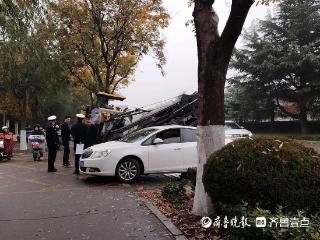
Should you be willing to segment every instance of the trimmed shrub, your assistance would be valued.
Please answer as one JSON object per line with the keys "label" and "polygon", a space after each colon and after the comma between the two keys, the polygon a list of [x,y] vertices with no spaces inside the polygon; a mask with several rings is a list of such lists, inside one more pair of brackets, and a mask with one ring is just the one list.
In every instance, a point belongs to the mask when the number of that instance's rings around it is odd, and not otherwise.
{"label": "trimmed shrub", "polygon": [[180,182],[182,183],[176,184],[170,182],[165,185],[162,190],[162,197],[170,201],[181,201],[181,199],[186,197],[186,192],[185,188],[186,182],[184,181]]}
{"label": "trimmed shrub", "polygon": [[259,228],[255,227],[255,221],[256,217],[266,217],[266,219],[277,218],[275,219],[287,218],[291,218],[295,217],[301,220],[306,217],[306,213],[302,211],[297,211],[293,213],[289,212],[284,213],[282,206],[277,207],[276,211],[272,213],[268,210],[259,208],[254,208],[250,209],[246,203],[240,203],[242,204],[231,205],[223,204],[220,206],[222,212],[228,216],[244,216],[248,217],[248,224],[252,227],[242,228],[230,228],[226,229],[220,228],[219,231],[220,236],[224,239],[241,240],[248,239],[271,240],[320,240],[320,218],[319,214],[311,215],[309,217],[309,226],[307,227],[292,228],[280,227],[274,227],[276,226],[270,227],[270,222],[268,222],[267,227],[263,228]]}
{"label": "trimmed shrub", "polygon": [[314,213],[319,211],[320,201],[320,156],[313,151],[291,140],[285,139],[263,138],[250,138],[238,140],[227,145],[219,151],[210,156],[204,170],[203,180],[205,187],[213,202],[217,205],[221,203],[226,204],[237,204],[243,202],[247,202],[249,206],[254,208],[258,206],[264,209],[269,209],[274,213],[278,205],[284,206],[284,211],[296,212],[298,210],[303,210],[308,213]]}
{"label": "trimmed shrub", "polygon": [[[242,122],[241,125],[245,127],[247,129],[255,133],[288,133],[292,134],[293,133],[300,133],[301,131],[301,125],[300,121],[296,120],[298,121],[276,121],[272,123],[273,122]],[[320,121],[308,121],[308,126],[310,134],[319,134],[320,132]]]}
{"label": "trimmed shrub", "polygon": [[191,185],[191,186],[194,190],[196,183],[196,178],[197,172],[197,168],[193,167],[195,168],[188,168],[186,174],[186,179],[188,179],[190,181]]}

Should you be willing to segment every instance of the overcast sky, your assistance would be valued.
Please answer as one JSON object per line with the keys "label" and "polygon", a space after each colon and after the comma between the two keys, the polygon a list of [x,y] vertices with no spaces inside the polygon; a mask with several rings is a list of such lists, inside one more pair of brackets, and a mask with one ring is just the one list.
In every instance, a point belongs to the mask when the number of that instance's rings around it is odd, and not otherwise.
{"label": "overcast sky", "polygon": [[[148,56],[144,57],[138,66],[135,76],[135,82],[131,83],[127,88],[119,90],[121,94],[128,98],[122,104],[132,107],[141,107],[177,96],[184,92],[189,93],[197,91],[197,59],[196,40],[191,27],[185,27],[187,20],[192,19],[192,8],[188,8],[187,4],[188,0],[164,0],[164,6],[168,9],[171,19],[169,27],[163,31],[163,36],[166,41],[165,55],[167,59],[167,63],[164,68],[166,73],[164,77],[156,66],[154,60]],[[215,9],[219,16],[219,31],[221,32],[227,19],[230,9],[229,0],[216,0]],[[249,27],[255,19],[263,19],[271,7],[257,6],[254,5],[251,9],[245,24],[245,28]],[[241,39],[237,42],[237,46],[241,46]]]}

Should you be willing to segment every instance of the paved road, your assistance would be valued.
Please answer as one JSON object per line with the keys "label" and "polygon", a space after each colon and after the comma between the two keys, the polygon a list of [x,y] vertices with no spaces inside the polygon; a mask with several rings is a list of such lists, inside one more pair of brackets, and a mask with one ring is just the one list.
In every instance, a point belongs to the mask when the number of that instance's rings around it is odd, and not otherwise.
{"label": "paved road", "polygon": [[[56,173],[46,173],[47,162],[33,162],[30,153],[17,153],[14,159],[8,162],[0,162],[0,239],[10,240],[65,239],[86,239],[101,240],[110,239],[114,240],[129,239],[173,239],[166,229],[158,220],[142,203],[138,201],[134,191],[143,185],[157,184],[157,178],[143,179],[137,184],[133,185],[119,184],[112,178],[98,178],[72,175],[73,169],[62,168],[62,162],[58,160],[56,166],[60,170]],[[62,159],[60,152],[57,159]]]}

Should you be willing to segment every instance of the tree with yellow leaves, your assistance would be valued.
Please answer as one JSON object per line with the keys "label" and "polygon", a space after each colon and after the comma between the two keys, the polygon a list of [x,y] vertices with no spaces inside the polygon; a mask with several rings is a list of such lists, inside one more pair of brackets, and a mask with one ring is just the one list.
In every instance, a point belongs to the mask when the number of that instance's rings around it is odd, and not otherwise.
{"label": "tree with yellow leaves", "polygon": [[138,63],[144,55],[151,54],[157,61],[157,65],[162,71],[162,67],[165,63],[165,58],[163,53],[164,45],[164,41],[160,36],[160,29],[167,27],[169,16],[166,11],[162,6],[162,0],[112,0],[108,1],[98,0],[60,0],[51,4],[49,10],[49,29],[52,35],[52,43],[61,53],[60,58],[69,74],[71,81],[83,85],[93,93],[97,93],[101,91],[108,93],[113,93],[121,87],[127,86],[132,79]]}

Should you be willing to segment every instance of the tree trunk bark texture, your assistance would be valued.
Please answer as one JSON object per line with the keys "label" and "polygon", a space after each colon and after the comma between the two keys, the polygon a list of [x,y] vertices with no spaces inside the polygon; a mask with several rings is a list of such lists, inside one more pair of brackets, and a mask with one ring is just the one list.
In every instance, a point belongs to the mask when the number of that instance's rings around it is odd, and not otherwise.
{"label": "tree trunk bark texture", "polygon": [[218,32],[218,17],[212,6],[215,0],[195,0],[195,5],[193,14],[196,33],[198,56],[198,95],[199,99],[198,106],[198,133],[197,137],[199,161],[197,171],[197,178],[194,203],[193,208],[193,214],[204,216],[208,216],[214,212],[214,207],[206,192],[202,181],[204,165],[211,154],[220,149],[225,145],[225,133],[224,126],[225,122],[224,109],[224,90],[227,71],[234,46],[240,34],[248,12],[254,0],[233,0],[230,15],[221,37]]}
{"label": "tree trunk bark texture", "polygon": [[36,96],[32,99],[32,103],[30,107],[32,116],[32,123],[35,124],[39,123],[39,109],[40,111],[39,105],[39,101],[37,96]]}
{"label": "tree trunk bark texture", "polygon": [[306,104],[304,103],[300,103],[300,121],[301,133],[303,134],[307,134],[309,133],[308,122],[308,114],[306,108]]}
{"label": "tree trunk bark texture", "polygon": [[212,153],[224,146],[224,87],[226,75],[226,68],[223,64],[221,53],[218,42],[219,38],[218,29],[218,18],[210,5],[203,5],[196,3],[194,14],[197,38],[198,50],[198,95],[199,99],[198,112],[197,143],[199,163],[197,169],[197,175],[194,204],[192,212],[196,215],[207,216],[214,213],[214,208],[210,198],[206,192],[202,181],[204,164]]}
{"label": "tree trunk bark texture", "polygon": [[215,125],[211,126],[197,126],[197,140],[198,144],[197,146],[199,162],[198,162],[196,183],[194,203],[192,212],[196,215],[203,216],[209,216],[214,214],[214,207],[211,200],[205,190],[202,179],[203,174],[204,166],[209,156],[214,152],[220,149],[224,145],[225,139],[225,132],[224,125]]}
{"label": "tree trunk bark texture", "polygon": [[26,130],[27,120],[27,97],[21,99],[20,110],[20,150],[27,150]]}

